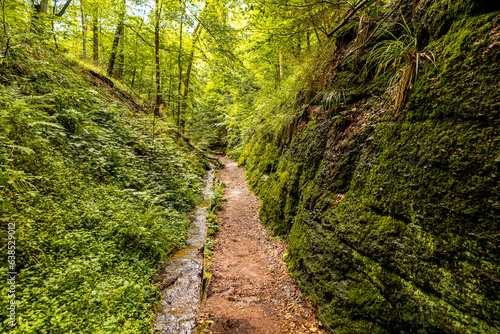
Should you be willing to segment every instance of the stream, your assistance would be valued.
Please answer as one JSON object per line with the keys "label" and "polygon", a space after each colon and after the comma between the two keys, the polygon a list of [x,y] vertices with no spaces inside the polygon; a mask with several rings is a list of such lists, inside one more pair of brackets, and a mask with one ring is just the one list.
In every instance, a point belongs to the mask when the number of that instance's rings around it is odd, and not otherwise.
{"label": "stream", "polygon": [[207,235],[206,220],[206,215],[208,207],[206,203],[212,194],[214,168],[212,167],[207,173],[205,180],[205,187],[203,194],[205,201],[197,207],[191,219],[191,223],[187,245],[184,249],[178,251],[171,256],[168,263],[164,264],[161,270],[162,304],[160,309],[155,319],[154,332],[165,334],[190,334],[194,332],[195,326],[195,319],[198,314],[201,301],[201,286],[203,271],[203,251]]}

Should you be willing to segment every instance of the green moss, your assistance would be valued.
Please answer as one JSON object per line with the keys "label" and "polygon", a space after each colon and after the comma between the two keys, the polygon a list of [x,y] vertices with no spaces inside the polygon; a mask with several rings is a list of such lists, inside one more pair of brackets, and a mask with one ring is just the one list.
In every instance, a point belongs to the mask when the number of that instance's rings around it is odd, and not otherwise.
{"label": "green moss", "polygon": [[498,47],[492,47],[497,39],[492,32],[500,23],[500,18],[497,12],[473,17],[468,17],[455,21],[448,32],[433,48],[437,56],[436,66],[428,62],[419,76],[410,101],[409,120],[421,120],[429,118],[440,119],[448,121],[464,121],[473,119],[486,122],[498,116],[500,108],[500,95],[498,87],[498,79],[500,75],[500,68],[494,65],[500,62],[500,51]]}
{"label": "green moss", "polygon": [[[356,104],[357,112],[347,110],[343,115],[323,114],[298,133],[288,147],[279,147],[262,139],[254,139],[245,150],[240,161],[246,165],[249,182],[262,199],[261,220],[277,234],[287,234],[290,244],[286,257],[290,271],[318,309],[318,314],[323,324],[333,333],[498,333],[500,326],[500,289],[498,282],[500,270],[497,246],[500,211],[500,123],[498,115],[500,97],[498,87],[500,53],[495,29],[499,24],[499,12],[489,13],[491,8],[486,2],[458,1],[453,3],[421,1],[414,11],[427,13],[415,18],[421,38],[442,37],[432,45],[437,56],[436,66],[428,62],[422,67],[405,111],[394,121],[375,97]],[[338,76],[347,91],[366,91],[366,87],[353,87],[356,81],[345,71]]]}

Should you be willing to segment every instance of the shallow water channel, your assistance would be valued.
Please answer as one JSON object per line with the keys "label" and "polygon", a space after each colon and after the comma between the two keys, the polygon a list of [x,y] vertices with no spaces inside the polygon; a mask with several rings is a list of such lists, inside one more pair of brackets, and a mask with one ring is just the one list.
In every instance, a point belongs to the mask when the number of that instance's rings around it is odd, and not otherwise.
{"label": "shallow water channel", "polygon": [[[160,310],[155,319],[155,333],[170,334],[190,334],[194,332],[195,326],[195,319],[197,315],[201,301],[201,286],[203,271],[203,252],[205,241],[207,236],[206,217],[208,207],[205,203],[198,206],[195,210],[194,214],[191,218],[192,222],[189,231],[189,235],[186,247],[172,255],[169,260],[160,271],[160,285],[162,288],[162,305]],[[208,171],[205,181],[205,188],[203,194],[206,203],[212,195],[214,169],[212,168]]]}

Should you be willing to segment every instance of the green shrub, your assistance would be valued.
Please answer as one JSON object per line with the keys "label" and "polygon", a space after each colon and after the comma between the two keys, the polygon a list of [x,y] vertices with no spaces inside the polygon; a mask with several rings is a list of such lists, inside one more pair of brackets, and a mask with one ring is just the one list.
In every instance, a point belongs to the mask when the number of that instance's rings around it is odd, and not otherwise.
{"label": "green shrub", "polygon": [[222,202],[226,200],[223,196],[226,185],[224,182],[214,177],[213,194],[210,200],[210,211],[215,214],[216,213],[222,209]]}

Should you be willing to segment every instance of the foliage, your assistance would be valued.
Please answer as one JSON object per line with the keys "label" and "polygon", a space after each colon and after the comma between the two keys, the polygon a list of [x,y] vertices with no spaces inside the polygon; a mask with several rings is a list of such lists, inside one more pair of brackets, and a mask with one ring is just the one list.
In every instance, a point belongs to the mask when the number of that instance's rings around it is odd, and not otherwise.
{"label": "foliage", "polygon": [[221,230],[220,226],[219,225],[219,221],[216,214],[211,211],[207,213],[207,235],[210,237],[215,235],[216,233],[217,232]]}
{"label": "foliage", "polygon": [[419,67],[425,59],[430,60],[435,66],[435,57],[431,49],[433,45],[429,45],[424,51],[418,51],[418,41],[414,34],[408,25],[403,15],[401,13],[402,22],[397,24],[403,29],[403,33],[397,38],[391,31],[386,31],[393,39],[379,42],[374,46],[369,55],[365,67],[365,74],[375,68],[374,80],[382,79],[389,88],[396,83],[397,88],[394,94],[394,110],[399,111],[403,106],[407,98],[409,89],[412,87],[418,75]]}
{"label": "foliage", "polygon": [[210,208],[209,208],[212,213],[216,213],[222,209],[222,203],[226,200],[223,196],[226,185],[225,183],[217,178],[214,178],[213,193],[213,194],[210,199]]}
{"label": "foliage", "polygon": [[207,261],[212,256],[214,247],[215,247],[216,241],[215,241],[210,238],[206,238],[206,240],[204,248],[204,257]]}
{"label": "foliage", "polygon": [[[126,108],[106,89],[93,86],[74,63],[34,42],[11,47],[0,85],[0,187],[3,227],[12,222],[16,225],[17,301],[17,325],[10,333],[54,332],[93,333],[148,333],[160,295],[149,279],[155,272],[154,263],[185,244],[188,225],[186,215],[201,198],[200,191],[202,166],[198,157],[165,135],[167,129],[149,116],[134,113]],[[2,233],[1,269],[6,272],[6,234]],[[2,285],[0,304],[5,309],[9,301],[6,285]],[[11,330],[3,313],[0,324],[1,332]]]}
{"label": "foliage", "polygon": [[210,203],[209,210],[207,214],[207,225],[208,233],[207,231],[208,236],[214,236],[216,232],[220,230],[219,221],[217,217],[217,212],[222,209],[222,203],[226,200],[223,196],[226,185],[222,180],[221,182],[218,178],[214,178],[213,190],[213,194],[210,199]]}
{"label": "foliage", "polygon": [[[69,7],[65,15],[33,14],[32,4],[16,0],[0,0],[0,200],[2,225],[15,221],[18,245],[18,332],[148,333],[160,294],[149,281],[155,263],[185,243],[188,223],[184,216],[199,200],[202,164],[199,157],[167,135],[174,127],[163,120],[175,120],[177,131],[200,147],[226,154],[246,166],[250,185],[262,199],[261,220],[278,236],[291,241],[286,256],[290,269],[318,309],[322,323],[333,332],[483,333],[498,329],[498,260],[494,257],[498,210],[498,65],[498,4],[485,1],[316,1],[173,1],[135,2],[80,0]],[[216,180],[207,218],[209,237],[220,229],[216,214],[223,200],[223,184]],[[204,253],[208,259],[215,243],[208,237]],[[393,96],[395,113],[390,114],[386,96]],[[6,287],[2,288],[1,308],[7,308]],[[156,106],[156,116],[137,114]],[[58,12],[61,5],[53,1],[51,12]],[[109,71],[114,79],[97,80]],[[2,318],[1,331],[8,330],[6,319]],[[134,112],[124,107],[124,101],[134,106]],[[141,101],[132,104],[129,93]],[[0,265],[5,270],[5,256]]]}

